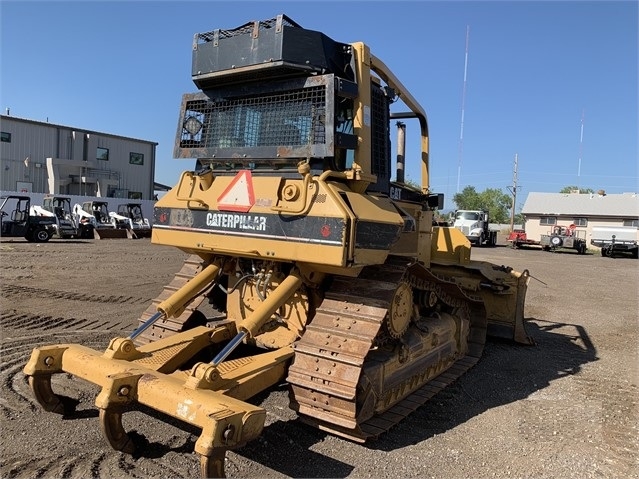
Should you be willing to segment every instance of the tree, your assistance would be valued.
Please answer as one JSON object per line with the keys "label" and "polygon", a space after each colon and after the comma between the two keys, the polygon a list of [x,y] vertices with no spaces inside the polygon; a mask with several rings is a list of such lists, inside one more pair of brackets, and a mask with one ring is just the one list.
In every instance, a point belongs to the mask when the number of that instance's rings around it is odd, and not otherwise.
{"label": "tree", "polygon": [[576,191],[579,193],[586,194],[595,193],[593,192],[595,191],[590,188],[580,188],[577,186],[566,186],[559,191],[559,193],[566,194],[568,194]]}
{"label": "tree", "polygon": [[454,194],[453,199],[458,209],[469,210],[488,210],[491,223],[510,223],[510,210],[512,203],[512,197],[498,189],[490,188],[478,193],[473,186],[466,186],[461,193]]}

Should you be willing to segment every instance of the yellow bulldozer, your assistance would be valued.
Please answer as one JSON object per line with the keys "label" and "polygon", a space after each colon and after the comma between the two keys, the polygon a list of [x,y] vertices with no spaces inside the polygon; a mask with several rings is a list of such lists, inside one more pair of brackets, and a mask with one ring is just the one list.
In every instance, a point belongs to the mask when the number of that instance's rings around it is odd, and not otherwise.
{"label": "yellow bulldozer", "polygon": [[[196,159],[195,169],[182,173],[176,186],[156,203],[151,242],[160,245],[170,245],[190,254],[180,271],[139,318],[139,326],[128,337],[114,338],[103,352],[74,343],[36,348],[24,369],[35,397],[45,410],[64,414],[65,405],[51,387],[52,374],[70,374],[100,386],[95,402],[104,436],[114,449],[132,454],[135,446],[122,425],[122,415],[139,404],[202,429],[194,448],[199,455],[202,477],[223,477],[225,453],[260,436],[267,412],[249,399],[279,383],[288,382],[290,405],[301,421],[359,443],[381,435],[474,365],[481,357],[488,332],[505,335],[519,343],[532,344],[525,330],[524,308],[529,272],[471,259],[469,241],[455,228],[436,226],[433,211],[442,208],[443,196],[429,190],[429,138],[426,112],[393,73],[364,43],[340,43],[319,32],[305,29],[285,15],[194,35],[191,78],[200,91],[182,96],[174,157]],[[421,169],[421,189],[405,181],[407,125],[416,125],[416,153]],[[392,159],[391,137],[396,138],[397,156]]]}

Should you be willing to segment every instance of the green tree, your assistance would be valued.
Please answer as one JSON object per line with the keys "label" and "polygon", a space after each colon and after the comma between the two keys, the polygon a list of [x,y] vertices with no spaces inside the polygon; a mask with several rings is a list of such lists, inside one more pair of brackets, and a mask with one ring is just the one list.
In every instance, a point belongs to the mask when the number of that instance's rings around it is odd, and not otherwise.
{"label": "green tree", "polygon": [[574,191],[578,191],[579,193],[586,194],[594,193],[594,190],[590,188],[580,188],[576,186],[566,186],[559,191],[559,193],[566,194],[572,193]]}
{"label": "green tree", "polygon": [[466,186],[461,192],[454,195],[453,200],[458,209],[467,210],[488,210],[491,223],[510,223],[510,211],[512,203],[512,197],[501,190],[492,188],[487,189],[481,192],[477,192],[473,186]]}

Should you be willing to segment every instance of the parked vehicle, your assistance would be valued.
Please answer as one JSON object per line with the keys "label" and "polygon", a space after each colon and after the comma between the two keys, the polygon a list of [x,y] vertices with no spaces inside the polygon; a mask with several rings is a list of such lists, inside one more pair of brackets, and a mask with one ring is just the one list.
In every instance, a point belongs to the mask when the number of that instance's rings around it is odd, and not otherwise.
{"label": "parked vehicle", "polygon": [[132,238],[131,230],[128,227],[128,222],[124,219],[114,218],[108,208],[108,202],[104,201],[88,201],[81,204],[74,205],[73,212],[76,220],[79,224],[88,222],[94,225],[93,235],[95,239],[126,238]]}
{"label": "parked vehicle", "polygon": [[8,195],[0,197],[0,222],[1,220],[0,235],[3,237],[23,237],[31,242],[47,242],[53,235],[55,231],[55,222],[54,218],[46,216],[37,216],[31,214],[31,200],[29,196]]}
{"label": "parked vehicle", "polygon": [[94,223],[90,221],[79,222],[73,213],[71,206],[71,199],[65,196],[47,195],[43,199],[43,206],[32,206],[33,214],[40,216],[48,216],[54,218],[55,222],[55,234],[61,238],[94,238],[93,229],[94,231]]}
{"label": "parked vehicle", "polygon": [[591,245],[601,248],[601,255],[605,257],[612,257],[616,255],[623,255],[628,254],[634,258],[639,258],[639,229],[636,227],[593,227],[591,237]]}
{"label": "parked vehicle", "polygon": [[477,246],[481,246],[485,243],[489,246],[495,246],[497,242],[497,237],[498,231],[489,229],[489,212],[486,210],[457,210],[455,214],[455,218],[453,226],[461,231],[472,244]]}
{"label": "parked vehicle", "polygon": [[135,237],[139,238],[151,236],[152,229],[148,219],[143,216],[142,206],[141,203],[124,203],[119,205],[118,206],[117,213],[111,213],[111,217],[119,221],[128,223],[128,227],[133,233]]}
{"label": "parked vehicle", "polygon": [[576,230],[576,225],[572,224],[569,226],[554,226],[551,232],[545,235],[541,235],[540,243],[544,251],[555,251],[561,249],[575,249],[580,254],[585,254],[587,247],[585,235],[585,230]]}
{"label": "parked vehicle", "polygon": [[511,245],[511,247],[515,249],[530,246],[540,246],[540,241],[534,240],[527,237],[527,233],[522,229],[515,229],[508,236],[507,240]]}

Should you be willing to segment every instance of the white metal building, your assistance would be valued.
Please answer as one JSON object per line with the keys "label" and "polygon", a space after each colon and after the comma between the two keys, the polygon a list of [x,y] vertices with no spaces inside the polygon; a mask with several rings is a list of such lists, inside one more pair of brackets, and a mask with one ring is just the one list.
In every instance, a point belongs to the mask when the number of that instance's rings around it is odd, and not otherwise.
{"label": "white metal building", "polygon": [[140,200],[152,200],[154,195],[154,179],[157,142],[126,137],[4,115],[0,115],[0,190],[28,193],[40,193],[121,198]]}
{"label": "white metal building", "polygon": [[542,235],[549,234],[555,226],[569,226],[574,224],[577,230],[583,231],[589,247],[593,226],[639,226],[639,197],[638,193],[606,194],[602,191],[594,194],[576,193],[541,193],[535,192],[529,193],[522,210],[525,220],[525,228],[528,238],[539,241]]}

